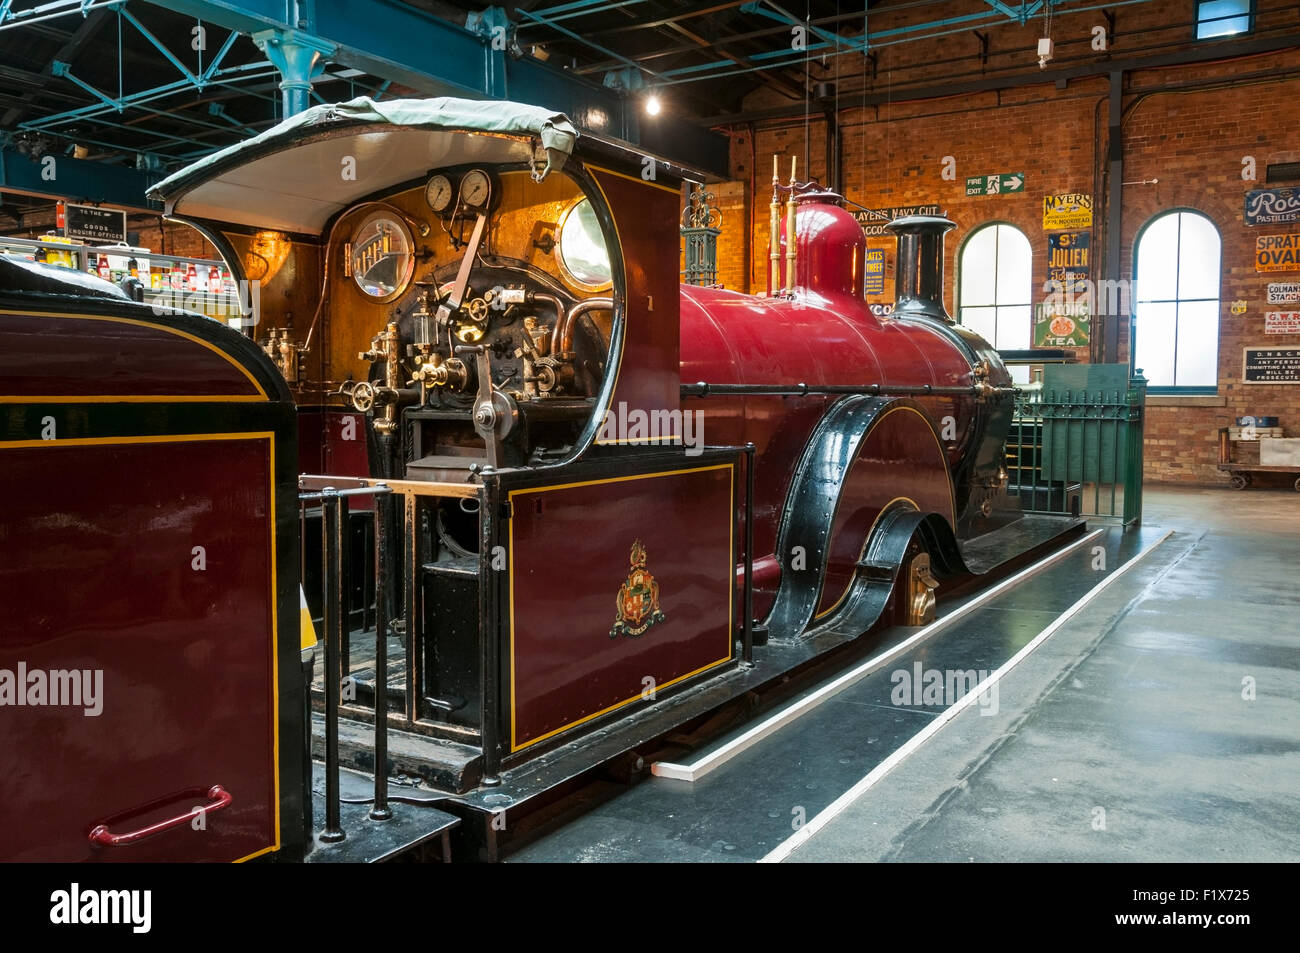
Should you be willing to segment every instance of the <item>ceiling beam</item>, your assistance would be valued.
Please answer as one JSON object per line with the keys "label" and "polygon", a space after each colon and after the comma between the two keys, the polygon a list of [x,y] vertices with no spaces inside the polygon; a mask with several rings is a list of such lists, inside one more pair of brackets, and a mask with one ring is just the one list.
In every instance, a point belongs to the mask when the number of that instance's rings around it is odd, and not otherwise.
{"label": "ceiling beam", "polygon": [[[103,9],[96,9],[89,14],[50,59],[40,74],[41,79],[46,83],[52,78],[54,61],[73,62],[80,53],[107,21],[108,13]],[[28,114],[38,98],[45,93],[44,89],[36,89],[24,94],[23,99],[24,105],[11,108],[0,118],[0,128],[11,128]]]}
{"label": "ceiling beam", "polygon": [[[328,61],[360,69],[374,76],[396,82],[426,94],[514,100],[564,112],[580,126],[628,140],[636,136],[636,102],[590,80],[497,47],[491,38],[396,0],[367,0],[363,16],[349,0],[315,0],[311,4],[288,0],[146,0],[168,9],[249,34],[271,30],[309,36],[335,47]],[[727,148],[726,138],[710,133],[708,137],[671,157],[711,171],[725,171]],[[698,147],[705,142],[713,143],[704,153]],[[605,126],[593,125],[601,117],[607,117]]]}
{"label": "ceiling beam", "polygon": [[[667,21],[665,26],[692,41],[702,49],[714,49],[723,57],[740,66],[748,65],[745,61],[729,53],[724,45],[725,41],[717,43],[712,43],[675,21]],[[798,88],[766,70],[761,70],[757,73],[766,79],[771,87],[792,99],[803,100],[807,94],[804,89]]]}
{"label": "ceiling beam", "polygon": [[[858,94],[854,92],[845,95],[853,97],[847,108],[882,105],[997,91],[1029,86],[1047,85],[1106,75],[1115,72],[1129,72],[1238,58],[1287,49],[1300,48],[1300,33],[1290,33],[1268,37],[1254,36],[1239,40],[1139,57],[1089,60],[1078,65],[1040,71],[1022,72],[962,82],[936,85],[892,86],[888,91]],[[747,111],[716,116],[708,121],[715,126],[803,117],[803,107],[790,106]]]}

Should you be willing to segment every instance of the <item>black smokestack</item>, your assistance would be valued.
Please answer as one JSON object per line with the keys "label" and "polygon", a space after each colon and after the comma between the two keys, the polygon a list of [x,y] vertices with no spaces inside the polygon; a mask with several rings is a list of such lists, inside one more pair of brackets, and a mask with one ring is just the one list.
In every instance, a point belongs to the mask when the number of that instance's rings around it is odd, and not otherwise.
{"label": "black smokestack", "polygon": [[886,227],[897,236],[896,293],[893,315],[900,317],[926,316],[948,323],[953,323],[943,304],[944,234],[955,227],[955,223],[945,218],[933,216],[908,216],[891,221]]}

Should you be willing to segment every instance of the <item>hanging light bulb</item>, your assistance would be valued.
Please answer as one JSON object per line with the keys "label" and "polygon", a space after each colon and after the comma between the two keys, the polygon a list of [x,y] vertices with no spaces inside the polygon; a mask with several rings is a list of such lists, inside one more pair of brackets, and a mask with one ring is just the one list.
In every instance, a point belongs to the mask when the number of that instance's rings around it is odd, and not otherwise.
{"label": "hanging light bulb", "polygon": [[654,116],[659,114],[661,110],[661,102],[659,96],[652,92],[646,99],[645,104],[646,111],[649,115]]}

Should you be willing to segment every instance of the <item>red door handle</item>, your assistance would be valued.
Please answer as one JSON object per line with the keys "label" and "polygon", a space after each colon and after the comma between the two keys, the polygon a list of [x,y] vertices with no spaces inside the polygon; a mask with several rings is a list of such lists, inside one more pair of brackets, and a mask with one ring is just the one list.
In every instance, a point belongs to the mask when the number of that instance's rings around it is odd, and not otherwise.
{"label": "red door handle", "polygon": [[[184,813],[149,826],[119,834],[113,834],[105,823],[98,825],[90,831],[89,840],[93,847],[125,846],[192,821],[196,809],[190,809]],[[206,814],[227,807],[233,800],[233,796],[219,784],[212,787],[205,792],[210,802],[202,807],[202,813]]]}

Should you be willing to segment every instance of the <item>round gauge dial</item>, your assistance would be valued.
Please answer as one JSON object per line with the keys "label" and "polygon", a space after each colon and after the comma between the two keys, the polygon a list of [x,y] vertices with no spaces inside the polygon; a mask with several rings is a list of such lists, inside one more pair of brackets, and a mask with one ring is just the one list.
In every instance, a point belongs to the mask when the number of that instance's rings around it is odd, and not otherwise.
{"label": "round gauge dial", "polygon": [[440,213],[445,211],[453,198],[454,192],[451,181],[447,175],[438,174],[431,177],[426,186],[425,194],[426,202],[433,211]]}
{"label": "round gauge dial", "polygon": [[461,203],[471,208],[479,209],[487,207],[491,193],[491,183],[489,177],[485,171],[476,169],[469,172],[462,179],[460,185],[460,199]]}

